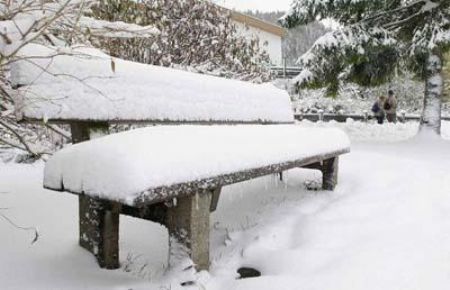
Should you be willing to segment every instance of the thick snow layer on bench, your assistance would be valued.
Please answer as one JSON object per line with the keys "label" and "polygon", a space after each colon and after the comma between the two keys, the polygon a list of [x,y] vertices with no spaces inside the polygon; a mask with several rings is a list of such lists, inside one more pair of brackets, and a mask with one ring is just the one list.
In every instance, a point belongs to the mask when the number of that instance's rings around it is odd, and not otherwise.
{"label": "thick snow layer on bench", "polygon": [[120,120],[143,121],[213,121],[224,122],[228,121],[243,122],[294,122],[289,95],[285,91],[278,89],[271,84],[256,84],[193,73],[167,68],[136,63],[111,57],[93,48],[81,47],[69,49],[51,48],[32,43],[21,50],[21,54],[25,59],[13,63],[11,70],[13,85],[19,87],[16,105],[19,117],[49,120],[86,120],[109,121]]}
{"label": "thick snow layer on bench", "polygon": [[44,184],[48,188],[86,194],[132,204],[139,194],[149,189],[208,178],[244,170],[254,169],[266,166],[349,149],[350,143],[346,134],[338,129],[319,129],[303,128],[293,125],[188,126],[161,126],[144,128],[107,136],[71,146],[56,153],[46,164]]}

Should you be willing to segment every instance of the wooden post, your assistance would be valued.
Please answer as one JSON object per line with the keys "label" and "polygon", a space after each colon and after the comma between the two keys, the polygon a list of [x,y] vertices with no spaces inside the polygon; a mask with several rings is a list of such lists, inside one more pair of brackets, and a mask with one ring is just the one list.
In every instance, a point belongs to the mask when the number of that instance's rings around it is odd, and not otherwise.
{"label": "wooden post", "polygon": [[325,190],[334,190],[337,184],[338,178],[338,165],[339,157],[334,157],[323,161],[321,170],[322,172],[322,188]]}
{"label": "wooden post", "polygon": [[[79,242],[80,246],[86,249],[95,255],[101,268],[114,269],[119,268],[119,250],[118,246],[119,234],[119,227],[120,205],[116,203],[112,202],[98,200],[85,195],[79,195]],[[71,126],[72,139],[74,144],[90,140],[108,134],[108,124],[101,122],[97,123],[81,122],[73,122]]]}
{"label": "wooden post", "polygon": [[210,212],[212,197],[212,192],[208,191],[203,192],[199,192],[194,195],[181,198],[178,198],[175,206],[168,209],[167,220],[167,225],[170,235],[174,237],[180,242],[186,246],[189,255],[193,261],[197,270],[209,270],[209,242],[210,220]]}

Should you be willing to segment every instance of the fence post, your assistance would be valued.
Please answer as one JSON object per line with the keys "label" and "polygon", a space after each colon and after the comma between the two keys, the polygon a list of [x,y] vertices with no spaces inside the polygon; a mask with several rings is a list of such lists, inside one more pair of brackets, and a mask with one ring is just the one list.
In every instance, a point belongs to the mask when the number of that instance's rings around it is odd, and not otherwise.
{"label": "fence post", "polygon": [[406,114],[405,110],[403,110],[400,112],[401,116],[401,122],[404,123],[406,122]]}
{"label": "fence post", "polygon": [[364,122],[367,123],[369,118],[369,115],[367,110],[364,110],[363,112],[364,118]]}
{"label": "fence post", "polygon": [[324,112],[321,108],[319,111],[318,109],[318,113],[319,121],[324,121]]}

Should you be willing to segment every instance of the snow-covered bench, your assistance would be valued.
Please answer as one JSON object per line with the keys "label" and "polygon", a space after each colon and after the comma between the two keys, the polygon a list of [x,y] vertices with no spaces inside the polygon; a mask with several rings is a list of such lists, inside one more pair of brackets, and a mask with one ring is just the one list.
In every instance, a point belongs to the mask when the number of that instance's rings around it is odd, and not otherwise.
{"label": "snow-covered bench", "polygon": [[[35,59],[15,63],[12,68],[13,80],[19,94],[17,101],[18,117],[24,121],[35,122],[41,121],[70,124],[73,143],[77,143],[58,152],[46,163],[44,185],[48,189],[70,192],[79,195],[80,245],[90,251],[96,256],[101,267],[112,269],[119,267],[119,215],[123,214],[161,223],[167,226],[169,233],[186,245],[197,269],[207,269],[209,265],[209,212],[215,210],[223,186],[298,167],[316,168],[323,172],[323,189],[333,190],[337,182],[338,156],[349,151],[349,140],[342,131],[330,129],[306,129],[294,125],[289,96],[270,85],[258,85],[118,60],[114,60],[113,71],[109,57],[95,50],[82,48],[71,51],[71,55],[56,56],[50,61],[43,56],[52,54],[46,47],[34,46],[26,54],[39,54]],[[163,124],[109,135],[109,125],[115,123],[140,123]]]}

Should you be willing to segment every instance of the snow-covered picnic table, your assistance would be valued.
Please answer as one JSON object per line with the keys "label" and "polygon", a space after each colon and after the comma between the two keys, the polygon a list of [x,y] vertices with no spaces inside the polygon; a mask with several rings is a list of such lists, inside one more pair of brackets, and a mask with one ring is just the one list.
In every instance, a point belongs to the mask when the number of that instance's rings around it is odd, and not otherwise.
{"label": "snow-covered picnic table", "polygon": [[[216,207],[223,186],[297,167],[313,168],[322,171],[322,189],[333,190],[337,183],[339,155],[349,152],[350,145],[347,136],[339,130],[327,129],[301,129],[295,125],[289,94],[269,84],[260,85],[160,67],[140,64],[113,58],[95,49],[83,47],[61,48],[27,45],[21,52],[22,59],[13,63],[11,70],[13,85],[17,93],[16,102],[17,116],[22,121],[63,123],[71,125],[72,145],[55,154],[46,164],[44,186],[54,190],[79,194],[79,244],[95,255],[101,267],[112,269],[119,267],[119,215],[124,214],[161,223],[167,226],[169,233],[185,245],[197,269],[209,269],[209,216]],[[107,136],[110,123],[137,123],[164,124],[164,126],[142,128]]]}

